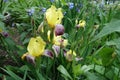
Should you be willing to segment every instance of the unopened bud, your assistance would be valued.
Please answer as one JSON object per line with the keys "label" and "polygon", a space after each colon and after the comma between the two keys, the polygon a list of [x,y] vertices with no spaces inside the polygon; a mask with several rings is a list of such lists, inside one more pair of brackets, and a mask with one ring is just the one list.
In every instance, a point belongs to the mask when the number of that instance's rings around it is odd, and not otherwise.
{"label": "unopened bud", "polygon": [[45,50],[43,55],[44,55],[53,59],[53,54],[51,50],[46,50],[48,49]]}
{"label": "unopened bud", "polygon": [[8,37],[10,35],[6,32],[2,32],[2,34],[4,37]]}
{"label": "unopened bud", "polygon": [[43,27],[43,22],[41,22],[41,24],[39,26],[37,31],[40,32],[40,31],[44,32]]}
{"label": "unopened bud", "polygon": [[65,34],[64,33],[64,26],[60,24],[57,24],[55,27],[55,35],[57,36]]}
{"label": "unopened bud", "polygon": [[28,62],[32,64],[35,64],[35,57],[34,57],[27,52],[24,54],[23,54],[22,58],[21,56],[22,60],[26,60]]}
{"label": "unopened bud", "polygon": [[60,52],[60,46],[54,45],[53,44],[52,48],[54,51],[57,58]]}
{"label": "unopened bud", "polygon": [[35,64],[35,57],[34,57],[29,54],[25,56],[27,57],[26,58],[27,62],[32,63],[30,64]]}

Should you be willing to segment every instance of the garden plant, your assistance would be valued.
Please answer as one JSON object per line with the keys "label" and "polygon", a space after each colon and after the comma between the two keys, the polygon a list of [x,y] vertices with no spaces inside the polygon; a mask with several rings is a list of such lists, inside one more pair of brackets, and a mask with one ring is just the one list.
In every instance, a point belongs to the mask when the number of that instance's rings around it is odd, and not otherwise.
{"label": "garden plant", "polygon": [[120,1],[114,0],[0,0],[0,80],[120,80]]}

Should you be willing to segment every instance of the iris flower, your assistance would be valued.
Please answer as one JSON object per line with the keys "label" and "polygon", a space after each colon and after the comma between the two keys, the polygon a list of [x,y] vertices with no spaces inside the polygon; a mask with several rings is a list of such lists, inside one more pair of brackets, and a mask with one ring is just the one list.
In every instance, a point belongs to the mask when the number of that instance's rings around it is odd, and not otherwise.
{"label": "iris flower", "polygon": [[83,27],[83,29],[86,25],[86,21],[84,20],[80,20],[79,23],[78,22],[78,20],[76,20],[76,24],[78,24],[77,26],[79,29],[79,27]]}
{"label": "iris flower", "polygon": [[84,20],[80,20],[79,23],[80,28],[81,27],[85,27],[86,25],[86,21]]}
{"label": "iris flower", "polygon": [[27,56],[29,55],[33,57],[36,57],[44,54],[44,51],[46,44],[41,37],[37,37],[35,38],[31,38],[27,48],[28,52],[22,55],[24,56],[20,57],[23,59]]}
{"label": "iris flower", "polygon": [[70,50],[68,51],[67,51],[66,55],[65,53],[66,58],[68,61],[72,61],[74,56],[76,57],[76,55],[75,51]]}
{"label": "iris flower", "polygon": [[58,46],[63,46],[63,47],[67,46],[68,42],[68,40],[67,39],[63,39],[62,36],[54,36],[53,43]]}
{"label": "iris flower", "polygon": [[29,53],[30,54],[35,57],[38,56],[43,55],[43,54],[46,44],[41,37],[37,37],[35,38],[31,38],[29,43],[27,49]]}
{"label": "iris flower", "polygon": [[56,7],[52,5],[49,9],[48,8],[45,14],[47,22],[50,26],[52,28],[54,28],[56,24],[60,24],[63,17],[63,15],[61,9],[61,8],[56,9]]}

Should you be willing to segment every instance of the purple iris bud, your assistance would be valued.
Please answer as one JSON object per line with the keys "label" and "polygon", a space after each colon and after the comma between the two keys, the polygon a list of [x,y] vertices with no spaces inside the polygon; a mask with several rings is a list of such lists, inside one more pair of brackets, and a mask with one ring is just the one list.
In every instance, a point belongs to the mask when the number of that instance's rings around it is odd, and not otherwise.
{"label": "purple iris bud", "polygon": [[54,45],[53,44],[52,48],[56,56],[57,58],[60,52],[60,46]]}
{"label": "purple iris bud", "polygon": [[61,24],[57,24],[55,27],[55,34],[56,36],[63,35],[65,30],[64,31],[64,26]]}
{"label": "purple iris bud", "polygon": [[32,8],[27,11],[27,12],[29,16],[32,16],[34,14],[35,10],[36,9]]}
{"label": "purple iris bud", "polygon": [[50,0],[50,2],[54,2],[54,0]]}
{"label": "purple iris bud", "polygon": [[2,34],[4,37],[8,37],[10,35],[6,32],[2,32]]}
{"label": "purple iris bud", "polygon": [[44,51],[44,56],[45,56],[49,57],[53,59],[54,56],[52,51],[47,49]]}
{"label": "purple iris bud", "polygon": [[27,62],[32,64],[35,65],[35,57],[32,56],[28,54],[26,57]]}
{"label": "purple iris bud", "polygon": [[69,9],[73,9],[74,5],[74,3],[70,2],[68,3]]}
{"label": "purple iris bud", "polygon": [[42,8],[42,11],[43,13],[46,12],[46,8]]}

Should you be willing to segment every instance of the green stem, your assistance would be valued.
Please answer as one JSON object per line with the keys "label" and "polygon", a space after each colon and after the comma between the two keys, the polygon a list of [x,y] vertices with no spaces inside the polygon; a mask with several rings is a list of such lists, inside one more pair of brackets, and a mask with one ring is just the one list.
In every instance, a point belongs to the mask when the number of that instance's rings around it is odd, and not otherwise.
{"label": "green stem", "polygon": [[3,0],[1,0],[0,5],[0,11],[2,11],[2,6]]}

